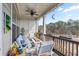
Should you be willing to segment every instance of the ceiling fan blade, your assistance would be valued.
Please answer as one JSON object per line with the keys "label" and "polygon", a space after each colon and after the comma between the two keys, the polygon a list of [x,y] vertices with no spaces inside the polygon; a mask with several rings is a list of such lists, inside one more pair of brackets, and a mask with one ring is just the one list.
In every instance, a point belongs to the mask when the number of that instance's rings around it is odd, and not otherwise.
{"label": "ceiling fan blade", "polygon": [[24,14],[27,16],[32,16],[29,14]]}
{"label": "ceiling fan blade", "polygon": [[28,15],[25,16],[30,17],[32,16],[28,14]]}
{"label": "ceiling fan blade", "polygon": [[35,14],[38,12],[34,11],[32,12]]}
{"label": "ceiling fan blade", "polygon": [[25,12],[30,12],[30,10],[25,10]]}
{"label": "ceiling fan blade", "polygon": [[38,15],[36,16],[40,15],[36,13],[33,15]]}
{"label": "ceiling fan blade", "polygon": [[30,12],[25,12],[25,14],[30,14]]}
{"label": "ceiling fan blade", "polygon": [[26,7],[25,11],[28,12],[30,12],[31,9],[27,6]]}

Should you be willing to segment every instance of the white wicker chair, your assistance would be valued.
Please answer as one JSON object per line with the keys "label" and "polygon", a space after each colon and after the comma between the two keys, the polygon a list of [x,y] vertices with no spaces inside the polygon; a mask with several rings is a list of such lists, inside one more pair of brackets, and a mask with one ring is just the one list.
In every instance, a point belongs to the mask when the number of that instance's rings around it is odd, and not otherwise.
{"label": "white wicker chair", "polygon": [[39,48],[38,55],[39,56],[43,56],[43,53],[47,53],[48,57],[50,55],[51,57],[53,52],[52,51],[54,45],[53,41],[44,41],[46,42],[42,42]]}

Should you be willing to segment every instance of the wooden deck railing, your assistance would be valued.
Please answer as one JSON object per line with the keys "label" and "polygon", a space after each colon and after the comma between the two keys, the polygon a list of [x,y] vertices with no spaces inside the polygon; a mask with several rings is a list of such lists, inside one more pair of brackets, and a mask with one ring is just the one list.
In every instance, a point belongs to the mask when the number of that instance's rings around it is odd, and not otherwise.
{"label": "wooden deck railing", "polygon": [[78,56],[79,54],[79,42],[72,40],[72,38],[69,38],[60,36],[58,37],[45,34],[47,35],[44,36],[51,37],[53,39],[54,43],[54,50],[57,54],[67,56]]}

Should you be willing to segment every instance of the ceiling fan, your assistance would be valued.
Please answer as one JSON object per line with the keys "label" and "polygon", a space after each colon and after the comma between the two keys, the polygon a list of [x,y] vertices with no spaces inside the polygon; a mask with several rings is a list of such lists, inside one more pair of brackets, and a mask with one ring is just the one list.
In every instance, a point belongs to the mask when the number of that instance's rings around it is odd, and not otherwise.
{"label": "ceiling fan", "polygon": [[28,15],[29,15],[33,17],[34,16],[38,16],[37,12],[36,11],[32,9],[27,9],[29,10],[25,10],[27,16]]}

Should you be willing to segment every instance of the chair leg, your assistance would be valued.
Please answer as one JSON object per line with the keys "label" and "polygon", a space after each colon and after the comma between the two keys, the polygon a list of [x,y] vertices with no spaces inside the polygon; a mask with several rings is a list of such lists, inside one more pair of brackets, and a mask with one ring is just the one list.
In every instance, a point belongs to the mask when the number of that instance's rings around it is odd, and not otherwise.
{"label": "chair leg", "polygon": [[53,50],[52,52],[51,50],[51,57],[54,53]]}

